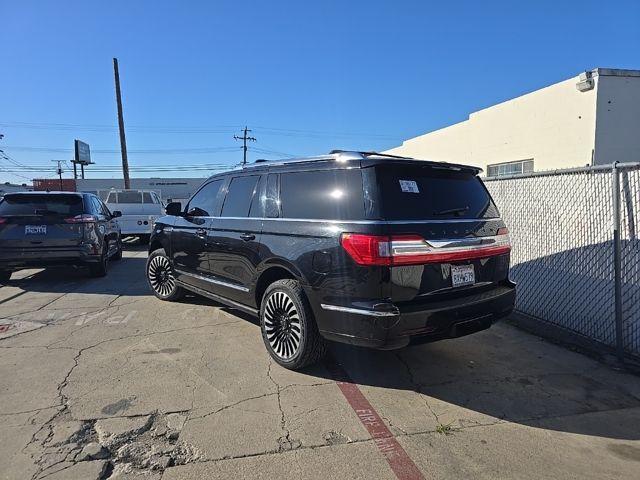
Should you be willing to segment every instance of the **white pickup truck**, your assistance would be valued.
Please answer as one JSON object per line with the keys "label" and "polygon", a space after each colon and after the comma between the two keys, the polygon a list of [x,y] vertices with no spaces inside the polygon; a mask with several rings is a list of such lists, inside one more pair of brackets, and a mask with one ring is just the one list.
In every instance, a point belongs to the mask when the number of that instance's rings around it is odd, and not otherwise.
{"label": "white pickup truck", "polygon": [[101,192],[101,197],[106,198],[105,203],[111,211],[119,211],[123,214],[118,219],[122,236],[135,236],[139,238],[142,243],[148,243],[154,221],[165,214],[163,205],[159,195],[156,191],[131,189],[126,190],[112,189],[107,192]]}

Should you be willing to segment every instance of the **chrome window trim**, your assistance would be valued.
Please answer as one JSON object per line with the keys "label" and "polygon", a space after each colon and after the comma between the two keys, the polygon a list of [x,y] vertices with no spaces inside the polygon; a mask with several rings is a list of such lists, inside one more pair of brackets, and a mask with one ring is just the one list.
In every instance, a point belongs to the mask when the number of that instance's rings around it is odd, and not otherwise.
{"label": "chrome window trim", "polygon": [[391,312],[377,311],[347,307],[340,306],[336,305],[325,304],[321,304],[321,307],[326,310],[337,311],[345,313],[350,313],[362,315],[373,316],[387,317],[388,316],[398,316],[400,312]]}
{"label": "chrome window trim", "polygon": [[245,292],[249,292],[249,288],[242,286],[219,280],[203,276],[178,269],[174,269],[177,273],[185,275],[205,281],[211,283],[231,288]]}

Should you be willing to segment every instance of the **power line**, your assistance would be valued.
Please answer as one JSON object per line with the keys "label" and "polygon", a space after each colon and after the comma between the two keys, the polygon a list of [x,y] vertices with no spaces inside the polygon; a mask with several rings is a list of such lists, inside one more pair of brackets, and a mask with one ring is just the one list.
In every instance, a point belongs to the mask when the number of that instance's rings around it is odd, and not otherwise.
{"label": "power line", "polygon": [[[161,126],[131,125],[127,127],[127,131],[135,131],[139,133],[169,133],[184,134],[188,133],[203,134],[227,134],[236,130],[242,127],[241,125],[232,125],[200,127]],[[113,125],[99,124],[79,124],[57,123],[6,122],[0,122],[0,126],[11,128],[15,128],[43,130],[70,130],[74,131],[78,130],[100,132],[118,132],[118,127]]]}
{"label": "power line", "polygon": [[0,150],[0,156],[11,163],[15,165],[24,167],[25,165],[22,164],[18,162],[7,154],[2,150]]}
{"label": "power line", "polygon": [[[157,149],[128,149],[128,153],[143,154],[204,154],[235,151],[237,147],[198,147],[196,148],[179,148]],[[6,146],[5,148],[18,151],[46,152],[57,153],[62,153],[73,152],[73,148],[55,147],[43,147],[21,146]],[[95,154],[115,154],[120,153],[120,149],[92,149],[91,152]]]}
{"label": "power line", "polygon": [[251,141],[256,142],[256,138],[249,136],[247,136],[247,133],[252,131],[245,126],[243,130],[243,136],[241,137],[235,135],[232,137],[236,140],[243,140],[243,159],[242,166],[246,165],[247,157],[247,152],[248,148],[247,145],[247,141]]}
{"label": "power line", "polygon": [[[372,138],[392,140],[402,140],[403,136],[379,133],[312,130],[296,129],[262,126],[253,126],[254,129],[264,135],[286,136],[290,137],[331,138],[341,137]],[[126,130],[141,133],[184,134],[226,134],[243,127],[236,125],[200,126],[162,126],[132,125]],[[0,122],[0,126],[14,128],[53,130],[78,130],[98,132],[113,132],[119,129],[112,125],[52,123],[6,122]]]}
{"label": "power line", "polygon": [[10,175],[20,178],[25,180],[32,181],[32,178],[13,172],[9,170],[7,170],[2,167],[0,167],[0,172],[7,173]]}
{"label": "power line", "polygon": [[[26,166],[18,162],[11,157],[2,150],[0,148],[0,159],[4,160],[9,162],[15,166],[22,167],[26,167]],[[15,173],[9,173],[17,178],[21,178],[26,180],[31,181],[32,179],[22,175]],[[8,172],[5,168],[0,166],[1,170]],[[4,135],[0,134],[0,139],[4,139]]]}
{"label": "power line", "polygon": [[291,154],[274,150],[262,148],[255,147],[254,146],[253,151],[260,153],[262,153],[272,155],[282,156],[292,158],[296,157],[296,155]]}

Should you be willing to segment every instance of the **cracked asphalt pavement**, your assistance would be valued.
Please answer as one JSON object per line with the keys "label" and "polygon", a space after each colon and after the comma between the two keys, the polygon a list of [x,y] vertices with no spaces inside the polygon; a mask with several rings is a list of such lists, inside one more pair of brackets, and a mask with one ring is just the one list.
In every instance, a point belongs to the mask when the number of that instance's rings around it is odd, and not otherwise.
{"label": "cracked asphalt pavement", "polygon": [[640,471],[640,378],[614,370],[591,359],[542,340],[503,323],[473,336],[385,353],[332,344],[330,361],[302,372],[286,371],[271,361],[264,348],[256,320],[194,295],[178,303],[161,302],[149,293],[144,278],[145,250],[133,247],[121,262],[113,263],[107,278],[93,279],[72,269],[26,270],[15,274],[9,284],[0,288],[0,479],[115,479],[292,478],[315,479],[338,478],[384,479],[405,478],[549,478],[603,479],[637,478]]}

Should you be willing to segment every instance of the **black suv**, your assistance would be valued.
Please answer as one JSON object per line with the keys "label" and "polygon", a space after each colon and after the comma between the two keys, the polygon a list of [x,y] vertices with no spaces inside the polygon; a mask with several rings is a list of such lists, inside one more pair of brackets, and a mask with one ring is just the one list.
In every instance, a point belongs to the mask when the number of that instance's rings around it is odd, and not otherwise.
{"label": "black suv", "polygon": [[381,349],[395,349],[411,344],[457,337],[488,328],[496,320],[511,313],[515,302],[515,284],[509,280],[510,243],[507,229],[478,174],[479,168],[411,159],[375,153],[335,151],[326,156],[288,161],[260,161],[241,169],[211,176],[182,209],[180,203],[171,203],[153,228],[146,274],[154,295],[165,300],[176,300],[189,290],[259,317],[264,342],[273,359],[287,368],[296,369],[319,360],[325,352],[325,339]]}
{"label": "black suv", "polygon": [[120,217],[120,212],[111,212],[98,197],[92,194],[69,192],[22,192],[6,194],[0,202],[0,283],[9,280],[12,271],[24,268],[34,268],[61,265],[87,266],[92,276],[104,276],[107,272],[108,259],[116,260],[122,258],[122,246],[119,227],[115,218]]}

